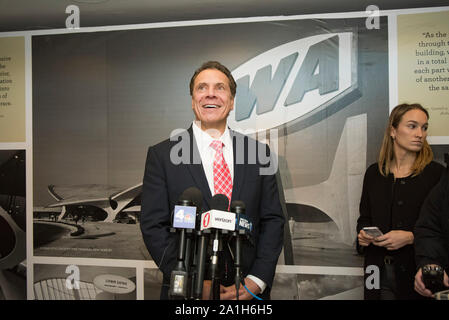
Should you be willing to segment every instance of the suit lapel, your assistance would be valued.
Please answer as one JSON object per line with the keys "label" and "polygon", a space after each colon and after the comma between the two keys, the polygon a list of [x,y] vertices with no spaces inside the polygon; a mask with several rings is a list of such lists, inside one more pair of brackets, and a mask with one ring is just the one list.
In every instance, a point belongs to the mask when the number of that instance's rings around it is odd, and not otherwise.
{"label": "suit lapel", "polygon": [[191,144],[190,142],[190,165],[186,165],[195,182],[198,187],[202,193],[204,202],[203,203],[203,210],[210,210],[210,204],[209,202],[212,197],[202,163],[201,164],[201,159],[196,141],[193,135],[193,131],[192,126],[187,130],[190,137]]}
{"label": "suit lapel", "polygon": [[[240,196],[242,185],[243,187],[243,182],[245,174],[245,170],[246,166],[242,163],[237,163],[236,158],[237,160],[237,148],[236,144],[238,139],[235,132],[231,130],[231,138],[233,142],[233,150],[234,172],[232,196],[231,202],[235,200],[241,200]],[[244,148],[245,155],[243,159],[247,159],[246,151],[248,148]],[[242,148],[239,148],[240,152],[242,151]],[[241,162],[241,156],[238,161]],[[243,141],[238,142],[242,143]]]}

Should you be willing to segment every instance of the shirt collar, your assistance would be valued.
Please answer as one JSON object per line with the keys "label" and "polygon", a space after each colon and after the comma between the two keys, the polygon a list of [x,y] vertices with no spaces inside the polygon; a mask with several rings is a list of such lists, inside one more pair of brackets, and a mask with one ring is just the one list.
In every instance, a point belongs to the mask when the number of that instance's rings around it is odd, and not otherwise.
{"label": "shirt collar", "polygon": [[232,140],[229,128],[226,126],[224,133],[219,137],[221,138],[215,139],[213,138],[199,127],[198,126],[194,120],[192,125],[193,131],[199,150],[203,151],[204,150],[209,147],[213,140],[217,140],[221,141],[224,145],[225,149],[227,147],[231,147],[232,145]]}

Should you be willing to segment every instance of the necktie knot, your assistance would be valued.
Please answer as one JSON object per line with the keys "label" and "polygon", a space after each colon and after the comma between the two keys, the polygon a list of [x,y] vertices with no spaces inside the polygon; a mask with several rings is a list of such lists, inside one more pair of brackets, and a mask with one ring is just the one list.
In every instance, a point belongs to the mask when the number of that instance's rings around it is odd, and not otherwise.
{"label": "necktie knot", "polygon": [[223,143],[221,141],[217,140],[213,140],[210,145],[215,151],[222,151],[223,145]]}

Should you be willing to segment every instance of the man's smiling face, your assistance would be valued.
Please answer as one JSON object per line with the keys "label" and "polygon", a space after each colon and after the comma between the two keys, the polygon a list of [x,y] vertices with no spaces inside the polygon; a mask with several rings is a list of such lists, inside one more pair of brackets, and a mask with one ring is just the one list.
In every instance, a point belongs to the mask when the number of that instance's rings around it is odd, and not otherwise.
{"label": "man's smiling face", "polygon": [[223,132],[226,126],[226,120],[229,113],[234,107],[234,97],[232,96],[229,84],[229,80],[225,74],[216,69],[205,69],[198,74],[194,82],[192,97],[192,108],[196,116],[196,120],[201,122],[202,129],[216,129]]}

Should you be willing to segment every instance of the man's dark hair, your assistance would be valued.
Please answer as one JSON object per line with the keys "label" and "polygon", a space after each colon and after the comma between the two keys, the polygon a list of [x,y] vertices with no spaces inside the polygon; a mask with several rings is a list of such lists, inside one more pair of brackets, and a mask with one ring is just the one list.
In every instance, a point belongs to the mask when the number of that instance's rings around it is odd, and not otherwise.
{"label": "man's dark hair", "polygon": [[195,72],[192,77],[190,83],[190,95],[194,94],[193,93],[194,86],[194,82],[198,74],[203,71],[207,69],[215,69],[225,74],[229,81],[229,85],[232,97],[235,97],[237,85],[230,71],[223,65],[220,62],[216,61],[210,61],[203,63]]}

